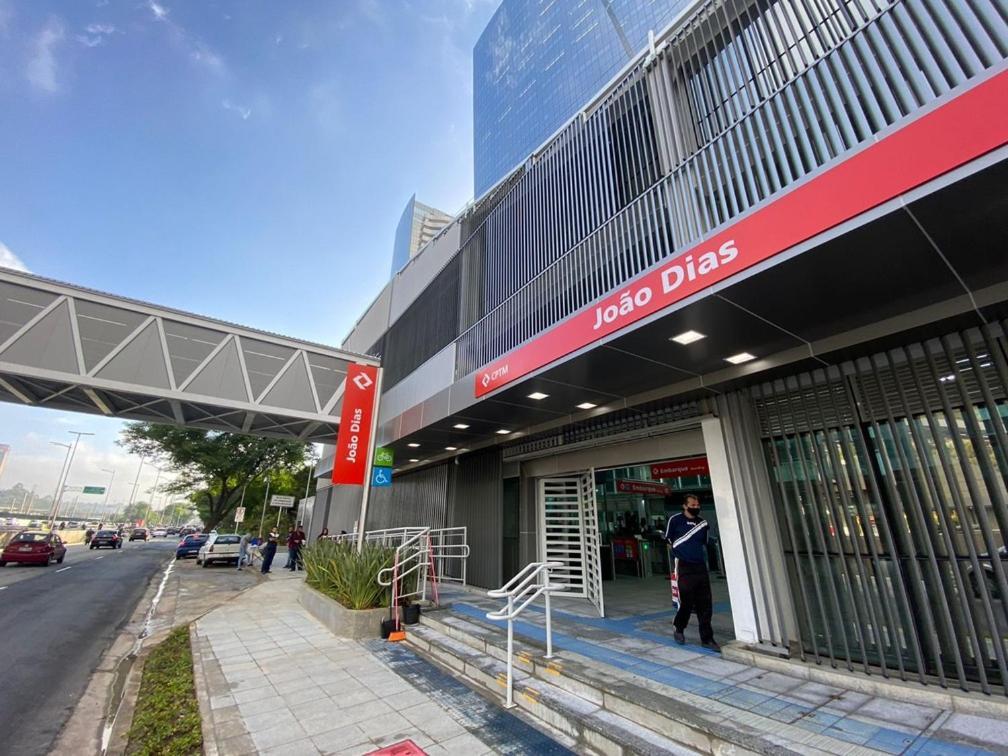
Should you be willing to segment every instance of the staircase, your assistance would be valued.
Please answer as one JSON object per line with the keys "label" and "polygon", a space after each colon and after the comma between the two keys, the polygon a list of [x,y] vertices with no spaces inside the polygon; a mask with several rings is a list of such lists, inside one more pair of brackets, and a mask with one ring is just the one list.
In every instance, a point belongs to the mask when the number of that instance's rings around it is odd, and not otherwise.
{"label": "staircase", "polygon": [[[545,659],[545,632],[541,610],[514,624],[514,703],[549,731],[558,732],[580,753],[599,754],[904,754],[939,754],[953,756],[993,752],[943,730],[950,712],[882,699],[740,664],[691,646],[661,645],[627,636],[621,650],[598,629],[600,621],[553,612],[553,659]],[[506,627],[485,619],[486,611],[501,605],[472,593],[455,597],[455,604],[425,612],[421,624],[410,628],[406,641],[419,655],[451,671],[503,705],[505,698],[507,648]]]}

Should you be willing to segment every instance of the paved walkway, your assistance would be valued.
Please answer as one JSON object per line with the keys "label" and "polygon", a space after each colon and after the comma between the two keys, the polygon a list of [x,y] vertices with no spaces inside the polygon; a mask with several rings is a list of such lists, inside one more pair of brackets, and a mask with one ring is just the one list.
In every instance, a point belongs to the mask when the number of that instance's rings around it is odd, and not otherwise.
{"label": "paved walkway", "polygon": [[282,571],[196,622],[194,632],[194,659],[203,715],[206,753],[227,756],[250,753],[305,754],[364,754],[409,739],[430,754],[455,753],[471,756],[488,753],[570,754],[568,750],[512,714],[500,710],[407,649],[382,642],[359,642],[335,637],[302,608],[295,597],[301,578]]}

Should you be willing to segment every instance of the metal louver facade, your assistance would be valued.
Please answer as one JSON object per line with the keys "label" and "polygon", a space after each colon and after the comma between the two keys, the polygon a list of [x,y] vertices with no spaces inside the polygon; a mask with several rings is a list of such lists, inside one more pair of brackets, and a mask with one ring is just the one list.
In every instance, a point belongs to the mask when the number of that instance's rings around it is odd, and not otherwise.
{"label": "metal louver facade", "polygon": [[1004,323],[992,323],[755,387],[750,393],[758,419],[797,620],[797,631],[802,658],[894,677],[1008,694],[1008,434],[1008,354]]}
{"label": "metal louver facade", "polygon": [[468,375],[662,260],[697,243],[715,229],[885,132],[966,82],[1002,65],[1008,48],[1008,25],[1003,4],[995,0],[777,0],[755,3],[708,0],[601,99],[588,107],[507,182],[473,208],[461,252],[464,270],[474,271],[468,285],[480,287],[481,302],[462,309],[471,318],[458,338],[456,378]]}

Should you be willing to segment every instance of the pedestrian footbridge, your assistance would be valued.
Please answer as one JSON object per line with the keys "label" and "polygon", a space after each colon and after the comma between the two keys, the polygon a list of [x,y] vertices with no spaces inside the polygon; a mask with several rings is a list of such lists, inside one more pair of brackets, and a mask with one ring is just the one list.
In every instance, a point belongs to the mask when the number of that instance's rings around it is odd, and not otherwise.
{"label": "pedestrian footbridge", "polygon": [[313,441],[331,441],[336,431],[348,363],[377,364],[378,360],[339,350],[0,268],[0,400],[115,417]]}

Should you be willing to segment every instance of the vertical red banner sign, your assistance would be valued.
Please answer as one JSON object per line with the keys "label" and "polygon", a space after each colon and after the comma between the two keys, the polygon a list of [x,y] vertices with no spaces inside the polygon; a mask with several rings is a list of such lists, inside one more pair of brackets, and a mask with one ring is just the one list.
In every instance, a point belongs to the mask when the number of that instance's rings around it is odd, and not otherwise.
{"label": "vertical red banner sign", "polygon": [[367,474],[367,459],[371,441],[371,432],[378,367],[353,364],[348,368],[332,475],[333,484],[363,485]]}

